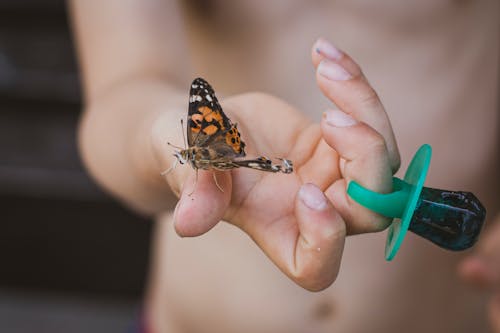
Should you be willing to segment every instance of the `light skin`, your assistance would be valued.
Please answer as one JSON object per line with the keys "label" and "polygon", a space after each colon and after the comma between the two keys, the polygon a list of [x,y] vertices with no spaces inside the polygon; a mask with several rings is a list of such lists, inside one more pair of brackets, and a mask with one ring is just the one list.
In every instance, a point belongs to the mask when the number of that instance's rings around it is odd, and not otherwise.
{"label": "light skin", "polygon": [[[349,111],[351,115],[338,110],[326,111],[320,126],[309,121],[289,105],[271,96],[262,94],[246,94],[231,97],[222,101],[222,106],[232,120],[237,122],[247,144],[247,154],[254,157],[263,152],[268,156],[282,156],[294,162],[295,172],[290,175],[271,174],[244,169],[215,173],[224,193],[215,186],[211,171],[200,171],[197,184],[193,170],[179,168],[167,176],[168,183],[181,197],[174,214],[176,232],[182,236],[197,236],[206,232],[222,219],[237,226],[249,235],[285,274],[305,288],[312,290],[320,290],[330,285],[337,275],[346,234],[379,231],[387,226],[388,220],[369,211],[351,201],[346,195],[346,185],[350,180],[355,179],[380,192],[390,192],[392,171],[398,169],[399,157],[391,127],[381,104],[358,66],[347,56],[342,54],[334,61],[317,52],[315,45],[313,53],[313,64],[340,71],[341,80],[328,78],[318,70],[317,84],[331,100]],[[164,145],[166,130],[157,130],[158,138],[153,138],[159,156],[170,157],[163,165],[173,162]],[[382,134],[370,126],[370,122],[378,124]],[[279,122],[280,128],[278,137],[273,129]],[[340,73],[322,70],[331,77]]]}
{"label": "light skin", "polygon": [[[183,73],[182,49],[164,31],[183,34],[175,20],[162,20],[158,6],[165,12],[173,11],[175,6],[167,0],[145,9],[138,3],[132,6],[113,5],[111,1],[102,6],[113,7],[116,17],[128,18],[126,24],[108,22],[96,12],[85,2],[73,1],[72,6],[84,75],[87,106],[80,127],[80,146],[85,163],[97,181],[133,209],[148,214],[165,212],[172,190],[180,199],[175,210],[175,229],[180,236],[197,236],[209,231],[221,218],[233,224],[249,235],[281,271],[302,287],[311,290],[323,290],[335,281],[339,269],[345,235],[379,231],[387,226],[388,220],[364,209],[350,200],[345,193],[346,184],[351,180],[356,180],[366,187],[381,192],[390,192],[392,174],[399,168],[399,154],[390,123],[381,102],[355,62],[347,55],[321,39],[314,44],[311,51],[317,86],[327,98],[341,110],[327,110],[320,124],[314,124],[298,111],[278,98],[263,93],[248,93],[219,98],[225,112],[238,126],[247,145],[247,156],[283,157],[293,160],[296,172],[290,175],[264,173],[257,171],[240,169],[229,172],[215,172],[223,193],[214,184],[211,172],[201,171],[192,196],[187,196],[195,185],[194,171],[188,166],[179,166],[164,179],[159,174],[173,163],[172,149],[166,145],[167,140],[180,146],[183,142],[179,119],[186,117],[187,91]],[[461,276],[473,282],[479,282],[495,293],[500,283],[500,251],[495,244],[500,243],[500,231],[497,226],[477,247],[477,254],[463,262],[459,269]],[[490,304],[490,318],[496,330],[500,332],[500,304],[498,295]],[[128,38],[142,42],[131,51],[127,46]],[[96,46],[98,40],[109,41],[108,47]]]}
{"label": "light skin", "polygon": [[[379,100],[358,66],[349,56],[339,53],[338,59],[327,59],[317,48],[324,41],[319,41],[312,49],[314,67],[323,67],[324,75],[318,70],[317,79],[318,85],[325,95],[349,113],[338,110],[327,110],[320,125],[311,123],[303,115],[281,100],[265,94],[253,93],[232,96],[221,101],[222,107],[233,122],[237,122],[246,143],[248,156],[264,155],[285,157],[292,160],[296,171],[288,176],[243,169],[216,173],[216,177],[224,192],[220,191],[215,184],[211,171],[200,171],[196,185],[194,169],[179,167],[167,175],[167,182],[180,199],[174,214],[176,231],[182,236],[197,236],[206,232],[222,219],[239,227],[251,237],[281,270],[302,287],[312,290],[322,290],[334,281],[337,275],[346,234],[380,231],[388,225],[388,220],[354,203],[345,195],[348,182],[353,179],[376,191],[390,192],[392,172],[398,169],[399,156],[389,121]],[[143,159],[154,164],[144,167],[158,174],[175,161],[167,142],[181,143],[183,139],[178,120],[181,116],[175,112],[153,113],[156,117],[151,123],[151,133],[143,135],[152,139],[152,156]],[[278,137],[273,130],[277,122],[281,127]],[[139,179],[147,178],[147,174],[140,174],[133,177]],[[369,124],[379,127],[379,132]],[[87,135],[88,140],[96,137]]]}

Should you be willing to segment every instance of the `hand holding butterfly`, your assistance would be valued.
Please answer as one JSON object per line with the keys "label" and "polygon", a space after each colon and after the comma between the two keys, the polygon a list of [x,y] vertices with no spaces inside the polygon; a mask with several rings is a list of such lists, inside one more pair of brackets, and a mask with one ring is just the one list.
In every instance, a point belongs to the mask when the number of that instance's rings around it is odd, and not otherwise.
{"label": "hand holding butterfly", "polygon": [[[330,285],[337,276],[346,235],[379,231],[387,227],[389,220],[365,209],[348,198],[345,188],[350,180],[356,180],[368,188],[381,192],[391,192],[392,174],[399,168],[399,154],[389,120],[380,101],[358,66],[350,57],[320,38],[312,49],[312,61],[316,71],[317,83],[323,94],[343,110],[326,110],[320,125],[312,123],[299,112],[281,100],[265,94],[253,93],[234,96],[221,101],[222,109],[238,127],[246,144],[247,157],[265,156],[286,158],[293,161],[295,171],[291,174],[271,173],[243,168],[226,171],[200,171],[197,180],[193,169],[187,166],[177,168],[166,176],[171,187],[180,197],[174,216],[176,232],[182,236],[196,236],[205,233],[221,220],[234,224],[246,232],[281,270],[299,285],[310,290],[320,290]],[[163,168],[167,168],[174,160],[171,152],[172,148],[165,145],[166,138],[159,129],[153,141]],[[224,191],[220,191],[213,180],[213,172]]]}

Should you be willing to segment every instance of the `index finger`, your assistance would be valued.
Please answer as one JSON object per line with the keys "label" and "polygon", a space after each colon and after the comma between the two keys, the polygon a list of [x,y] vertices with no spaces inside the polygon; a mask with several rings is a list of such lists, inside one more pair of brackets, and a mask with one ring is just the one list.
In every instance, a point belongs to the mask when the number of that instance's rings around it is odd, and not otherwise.
{"label": "index finger", "polygon": [[[324,95],[328,98],[344,112],[367,124],[381,134],[384,138],[389,156],[389,160],[392,172],[394,173],[399,169],[400,163],[400,155],[391,124],[384,108],[376,92],[367,80],[358,64],[348,55],[334,46],[324,39],[320,38],[315,43],[312,50],[312,60],[313,64],[316,69],[316,75],[317,83]],[[332,79],[335,74],[339,75]]]}

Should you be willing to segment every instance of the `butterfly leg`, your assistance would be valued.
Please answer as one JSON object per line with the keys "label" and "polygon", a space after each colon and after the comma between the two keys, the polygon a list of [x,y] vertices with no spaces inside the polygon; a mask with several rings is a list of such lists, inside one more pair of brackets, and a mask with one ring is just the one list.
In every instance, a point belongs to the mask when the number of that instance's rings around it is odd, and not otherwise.
{"label": "butterfly leg", "polygon": [[161,172],[161,176],[164,176],[168,174],[175,169],[176,165],[177,167],[178,160],[176,159],[168,169]]}
{"label": "butterfly leg", "polygon": [[215,182],[216,185],[221,192],[224,193],[224,191],[220,185],[219,184],[216,177],[216,173],[214,171],[213,173],[213,178]]}
{"label": "butterfly leg", "polygon": [[195,184],[194,183],[193,190],[187,195],[190,196],[194,193],[197,183],[198,179],[198,169],[196,169],[196,173]]}

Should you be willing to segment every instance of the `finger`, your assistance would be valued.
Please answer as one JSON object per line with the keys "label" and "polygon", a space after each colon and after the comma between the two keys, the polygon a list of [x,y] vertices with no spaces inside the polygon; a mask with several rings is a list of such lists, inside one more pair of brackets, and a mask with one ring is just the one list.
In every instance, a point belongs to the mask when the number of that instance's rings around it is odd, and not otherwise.
{"label": "finger", "polygon": [[345,53],[327,40],[323,38],[319,38],[313,45],[311,52],[311,56],[313,65],[316,70],[318,66],[322,60],[327,59],[332,61],[337,62],[342,66],[350,73],[360,73],[360,75],[363,75],[361,69],[356,62],[351,59],[350,56]]}
{"label": "finger", "polygon": [[321,190],[313,184],[306,184],[301,186],[295,197],[295,203],[294,212],[286,217],[272,222],[267,225],[259,224],[249,224],[245,226],[245,230],[284,273],[302,287],[312,291],[319,291],[329,286],[336,279],[338,272],[345,239],[345,224]]}
{"label": "finger", "polygon": [[[194,173],[188,177],[183,186],[182,192],[174,213],[174,224],[176,232],[183,237],[191,237],[200,235],[208,231],[216,225],[222,218],[229,205],[232,188],[232,183],[230,173],[224,172],[207,171],[199,170],[197,181]],[[214,174],[218,183],[223,191],[218,188],[214,179]]]}
{"label": "finger", "polygon": [[366,79],[357,63],[349,56],[324,39],[319,39],[314,45],[312,51],[312,60],[316,70],[316,75],[317,83],[323,94],[339,107],[342,110],[360,121],[367,123],[384,137],[389,155],[391,168],[394,174],[400,166],[400,157],[397,145],[389,119],[381,102],[376,92]]}
{"label": "finger", "polygon": [[373,212],[361,206],[348,197],[346,193],[346,187],[351,180],[355,180],[368,189],[381,193],[388,193],[392,191],[392,174],[385,140],[378,132],[366,124],[358,121],[349,115],[339,110],[328,110],[324,114],[321,124],[322,135],[326,143],[336,150],[344,162],[340,165],[343,179],[337,181],[326,190],[327,195],[346,222],[348,233],[372,232],[381,230],[388,226],[390,219]]}
{"label": "finger", "polygon": [[335,281],[339,270],[346,232],[345,225],[342,219],[321,190],[316,186],[312,184],[305,184],[300,189],[297,196],[295,206],[295,213],[299,229],[299,235],[295,247],[295,263],[293,275],[299,284],[310,290],[321,290],[327,287]]}

